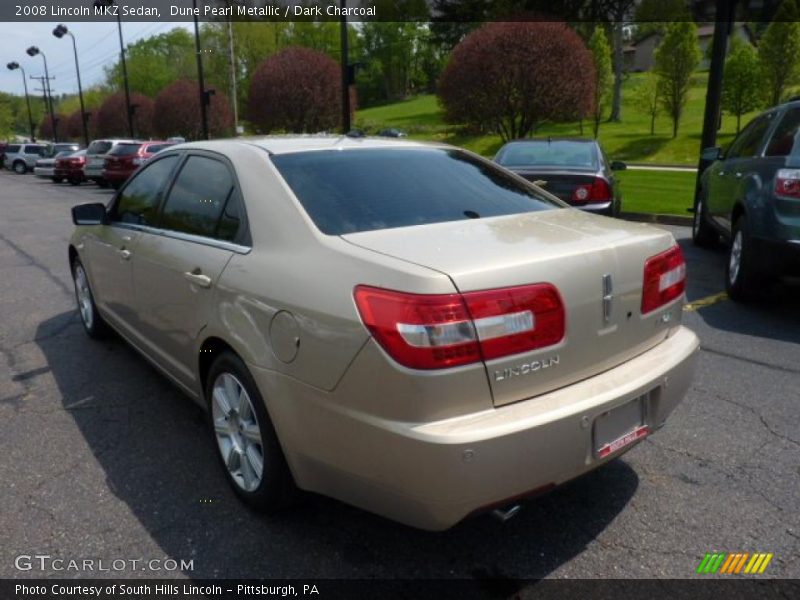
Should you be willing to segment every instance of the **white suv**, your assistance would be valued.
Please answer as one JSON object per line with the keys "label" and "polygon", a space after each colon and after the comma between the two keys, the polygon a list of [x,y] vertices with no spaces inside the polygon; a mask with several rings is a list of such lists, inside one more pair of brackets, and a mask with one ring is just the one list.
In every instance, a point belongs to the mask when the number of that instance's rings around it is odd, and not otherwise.
{"label": "white suv", "polygon": [[24,174],[35,167],[36,161],[46,155],[48,147],[42,144],[27,143],[21,144],[9,144],[5,151],[5,158],[4,162],[5,166],[19,174]]}

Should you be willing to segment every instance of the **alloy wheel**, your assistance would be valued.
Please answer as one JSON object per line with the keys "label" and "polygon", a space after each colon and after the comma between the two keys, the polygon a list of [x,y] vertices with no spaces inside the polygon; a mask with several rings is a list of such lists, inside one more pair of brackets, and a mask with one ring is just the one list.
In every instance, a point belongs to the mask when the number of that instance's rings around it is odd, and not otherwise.
{"label": "alloy wheel", "polygon": [[738,279],[741,266],[743,243],[743,235],[741,231],[737,231],[732,242],[729,260],[729,279],[731,284],[734,284]]}
{"label": "alloy wheel", "polygon": [[223,372],[215,379],[212,390],[212,416],[215,434],[222,458],[233,481],[243,490],[251,492],[258,488],[263,477],[264,455],[261,432],[250,396],[241,382],[231,372]]}
{"label": "alloy wheel", "polygon": [[91,329],[94,322],[94,314],[91,293],[86,275],[82,265],[78,264],[74,270],[74,282],[78,306],[84,326],[88,329]]}

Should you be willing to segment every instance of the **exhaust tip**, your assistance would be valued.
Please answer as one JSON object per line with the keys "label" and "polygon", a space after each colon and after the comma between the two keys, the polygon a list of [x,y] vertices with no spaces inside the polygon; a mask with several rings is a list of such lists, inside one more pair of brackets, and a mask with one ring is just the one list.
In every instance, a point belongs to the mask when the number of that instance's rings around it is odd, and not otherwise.
{"label": "exhaust tip", "polygon": [[491,512],[492,515],[501,522],[504,523],[508,521],[514,517],[519,513],[521,509],[521,505],[517,504],[502,508],[496,509]]}

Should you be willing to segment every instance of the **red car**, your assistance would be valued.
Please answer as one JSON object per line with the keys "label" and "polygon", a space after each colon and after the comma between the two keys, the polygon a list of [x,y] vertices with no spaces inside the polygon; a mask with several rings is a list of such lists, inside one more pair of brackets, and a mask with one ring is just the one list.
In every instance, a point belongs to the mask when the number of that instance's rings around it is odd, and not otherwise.
{"label": "red car", "polygon": [[86,159],[86,150],[81,150],[67,156],[56,159],[54,169],[54,180],[66,180],[73,185],[78,185],[85,180],[83,169]]}
{"label": "red car", "polygon": [[164,141],[148,141],[146,142],[127,142],[119,143],[111,149],[105,158],[103,173],[103,178],[117,190],[140,166],[156,153],[175,144]]}

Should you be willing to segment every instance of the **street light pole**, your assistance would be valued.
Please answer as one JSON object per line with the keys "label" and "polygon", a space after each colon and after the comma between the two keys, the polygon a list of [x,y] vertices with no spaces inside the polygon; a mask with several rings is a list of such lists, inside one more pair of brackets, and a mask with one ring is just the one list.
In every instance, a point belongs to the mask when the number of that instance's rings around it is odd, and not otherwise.
{"label": "street light pole", "polygon": [[205,140],[209,140],[209,131],[207,113],[207,94],[205,89],[203,65],[201,50],[197,12],[196,0],[192,0],[194,11],[194,29],[198,78],[199,94],[199,98],[201,113],[202,135]]}
{"label": "street light pole", "polygon": [[23,81],[25,94],[29,123],[31,138],[31,142],[35,142],[35,130],[32,115],[28,91],[25,70],[15,61],[7,64],[7,68],[10,70],[20,69]]}
{"label": "street light pole", "polygon": [[52,95],[50,87],[50,80],[46,57],[44,53],[36,46],[31,46],[25,51],[31,57],[39,55],[43,58],[45,69],[44,85],[43,86],[48,102],[48,106],[51,119],[51,123],[53,131],[53,141],[58,142],[57,122],[55,116]]}
{"label": "street light pole", "polygon": [[80,105],[81,119],[84,137],[85,147],[88,147],[89,143],[89,137],[83,96],[78,57],[76,42],[75,38],[71,31],[63,24],[59,24],[53,31],[53,35],[60,39],[65,35],[69,35],[72,40],[77,77]]}
{"label": "street light pole", "polygon": [[[126,104],[127,122],[129,137],[134,138],[133,123],[133,113],[130,100],[130,95],[124,43],[123,40],[120,11],[116,11],[116,15],[118,26],[118,33],[120,49],[121,62],[123,73],[123,81]],[[100,8],[107,6],[114,6],[116,0],[94,0],[93,7]]]}

